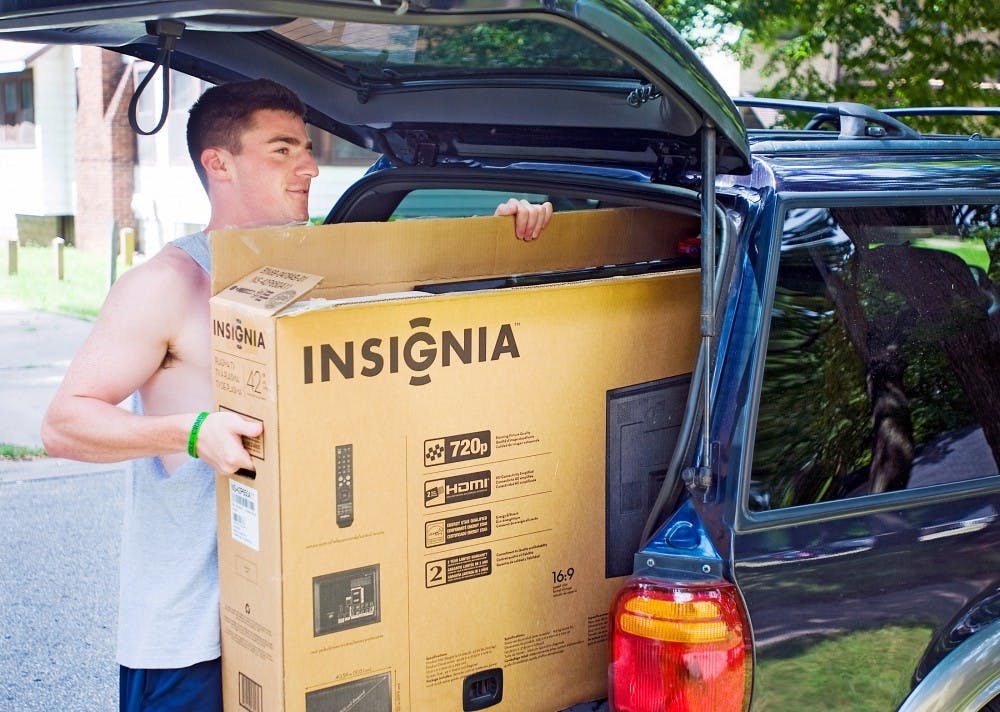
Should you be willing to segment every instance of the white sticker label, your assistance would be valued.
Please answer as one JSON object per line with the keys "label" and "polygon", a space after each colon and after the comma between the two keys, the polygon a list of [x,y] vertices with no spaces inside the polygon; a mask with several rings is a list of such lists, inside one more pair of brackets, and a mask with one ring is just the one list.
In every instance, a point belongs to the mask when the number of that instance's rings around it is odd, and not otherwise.
{"label": "white sticker label", "polygon": [[259,524],[257,491],[230,479],[230,495],[231,529],[233,539],[259,552]]}

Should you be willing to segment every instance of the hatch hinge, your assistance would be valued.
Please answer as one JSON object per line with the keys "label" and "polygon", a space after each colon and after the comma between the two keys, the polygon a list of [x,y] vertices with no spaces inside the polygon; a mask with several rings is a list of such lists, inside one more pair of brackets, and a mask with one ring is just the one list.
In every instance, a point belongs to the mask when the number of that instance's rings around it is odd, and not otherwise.
{"label": "hatch hinge", "polygon": [[407,135],[406,141],[409,154],[412,158],[409,165],[420,166],[431,166],[435,165],[438,151],[438,144],[430,135],[424,132],[415,132]]}
{"label": "hatch hinge", "polygon": [[349,81],[355,86],[356,96],[359,103],[363,104],[367,103],[370,98],[372,88],[370,83],[366,80],[362,72],[356,68],[351,66],[345,66],[344,71]]}
{"label": "hatch hinge", "polygon": [[649,84],[643,84],[629,92],[626,100],[628,105],[634,107],[638,107],[651,100],[656,99],[662,96],[662,92],[657,89],[653,86]]}
{"label": "hatch hinge", "polygon": [[651,147],[657,157],[657,164],[651,176],[651,183],[676,183],[678,176],[683,175],[691,163],[690,159],[681,152],[676,145],[669,142],[658,141],[652,144]]}

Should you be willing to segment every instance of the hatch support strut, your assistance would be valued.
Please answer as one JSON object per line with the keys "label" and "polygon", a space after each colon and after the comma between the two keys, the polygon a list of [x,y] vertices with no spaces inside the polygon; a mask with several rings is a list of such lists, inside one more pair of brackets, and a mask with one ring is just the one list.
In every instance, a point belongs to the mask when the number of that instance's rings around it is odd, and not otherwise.
{"label": "hatch support strut", "polygon": [[[716,292],[715,284],[716,268],[716,210],[715,201],[716,155],[716,130],[713,123],[708,121],[703,125],[702,148],[701,232],[701,256],[702,296],[700,326],[701,339],[700,354],[693,371],[688,399],[676,447],[669,463],[664,481],[647,518],[640,541],[642,547],[649,541],[662,513],[681,494],[677,488],[681,481],[693,493],[701,493],[707,497],[713,485],[713,472],[711,426],[711,394],[712,372],[711,363],[712,341],[715,336]],[[680,469],[699,403],[702,407],[703,419],[701,448],[696,465]]]}
{"label": "hatch support strut", "polygon": [[706,492],[711,489],[713,474],[711,427],[712,341],[715,336],[715,322],[716,304],[715,293],[716,231],[715,208],[716,150],[716,128],[712,122],[706,121],[703,127],[702,144],[701,239],[701,281],[702,287],[700,327],[701,331],[701,378],[703,422],[699,463],[683,472],[682,478],[690,486]]}

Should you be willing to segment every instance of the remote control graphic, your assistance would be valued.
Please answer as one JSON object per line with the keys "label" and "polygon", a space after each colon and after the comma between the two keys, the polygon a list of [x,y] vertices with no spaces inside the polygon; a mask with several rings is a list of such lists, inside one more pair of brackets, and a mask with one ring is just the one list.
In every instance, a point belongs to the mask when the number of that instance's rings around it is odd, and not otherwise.
{"label": "remote control graphic", "polygon": [[336,445],[335,452],[336,482],[336,521],[338,526],[342,528],[350,526],[353,522],[354,515],[353,500],[353,444]]}

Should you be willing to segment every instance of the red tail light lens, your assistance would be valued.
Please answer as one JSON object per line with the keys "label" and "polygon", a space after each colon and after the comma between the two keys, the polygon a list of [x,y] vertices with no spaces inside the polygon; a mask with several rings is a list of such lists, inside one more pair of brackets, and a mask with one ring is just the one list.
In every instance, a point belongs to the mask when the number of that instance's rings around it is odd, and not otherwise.
{"label": "red tail light lens", "polygon": [[627,584],[617,595],[611,608],[610,637],[609,695],[611,709],[617,712],[744,712],[749,706],[752,661],[749,629],[742,602],[734,586],[724,581],[693,585],[673,585],[662,582],[638,579]]}

